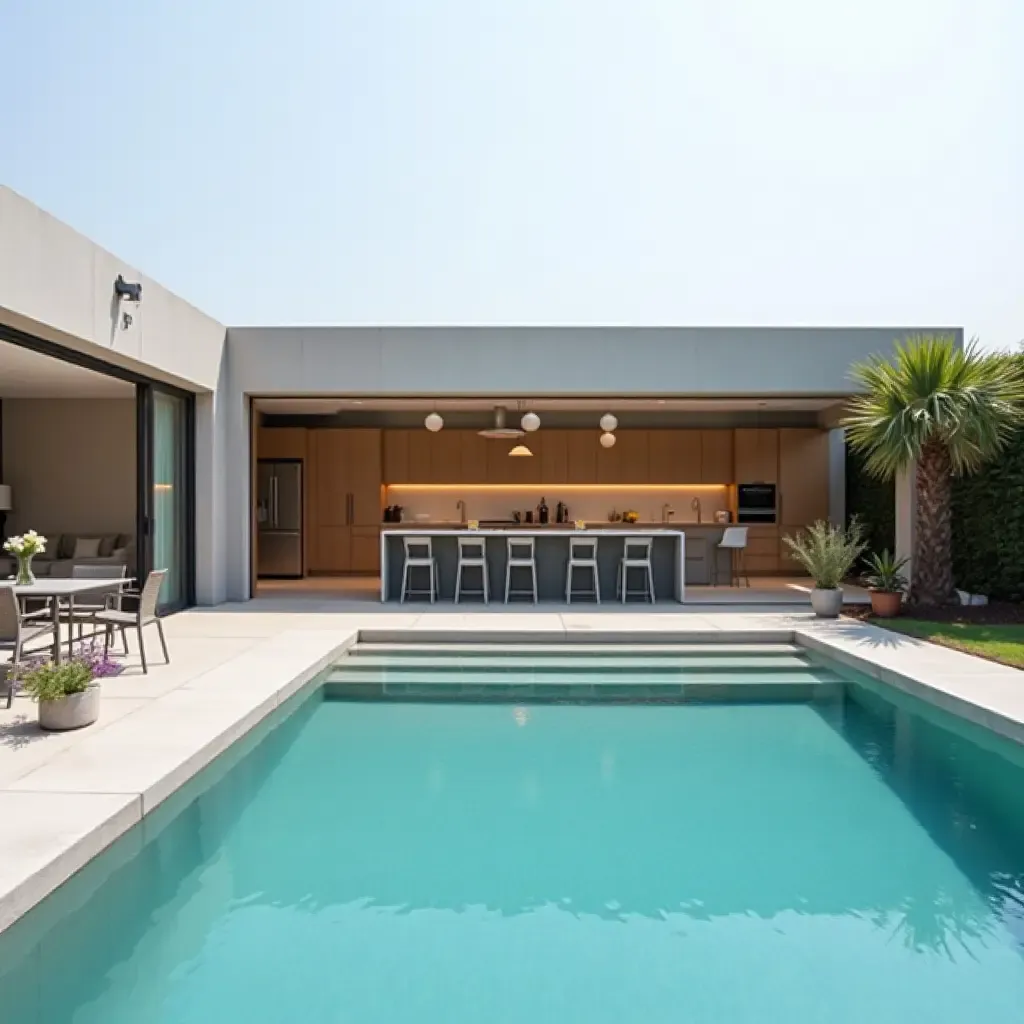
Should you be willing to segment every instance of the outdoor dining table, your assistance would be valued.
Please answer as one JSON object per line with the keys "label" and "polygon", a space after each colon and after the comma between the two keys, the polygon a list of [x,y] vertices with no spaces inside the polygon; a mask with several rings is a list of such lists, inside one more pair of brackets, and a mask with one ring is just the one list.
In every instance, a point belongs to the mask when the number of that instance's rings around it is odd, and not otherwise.
{"label": "outdoor dining table", "polygon": [[[50,599],[52,607],[52,618],[54,626],[53,659],[58,664],[61,660],[60,619],[62,608],[61,602],[65,601],[69,619],[73,616],[75,598],[85,595],[117,591],[133,581],[133,577],[112,577],[108,578],[42,578],[31,584],[23,585],[14,584],[13,588],[16,596],[20,599]],[[69,623],[68,655],[71,656],[74,640],[73,631]]]}

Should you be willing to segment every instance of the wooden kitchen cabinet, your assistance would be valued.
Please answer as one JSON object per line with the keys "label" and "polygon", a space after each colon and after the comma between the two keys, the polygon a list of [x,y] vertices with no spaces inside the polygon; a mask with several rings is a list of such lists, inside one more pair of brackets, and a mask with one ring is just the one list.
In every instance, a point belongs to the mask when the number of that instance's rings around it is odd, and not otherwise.
{"label": "wooden kitchen cabinet", "polygon": [[[618,433],[616,443],[611,449],[602,449],[598,443],[598,462],[600,482],[619,484],[646,484],[649,479],[649,430],[625,430]],[[611,476],[607,479],[601,476],[600,470],[604,455],[613,456],[609,463],[604,463],[611,466]]]}
{"label": "wooden kitchen cabinet", "polygon": [[306,459],[306,428],[292,428],[260,427],[257,432],[256,451],[256,459]]}
{"label": "wooden kitchen cabinet", "polygon": [[559,484],[568,482],[568,431],[562,430],[549,430],[545,432],[544,442],[540,457],[540,479],[543,484]]}
{"label": "wooden kitchen cabinet", "polygon": [[779,527],[775,525],[753,525],[748,527],[747,547],[743,557],[744,566],[752,574],[771,574],[779,572]]}
{"label": "wooden kitchen cabinet", "polygon": [[408,450],[408,477],[407,482],[420,484],[433,482],[433,455],[435,435],[425,429],[415,429],[406,431]]}
{"label": "wooden kitchen cabinet", "polygon": [[736,483],[778,483],[778,430],[773,428],[744,428],[734,430],[734,452]]}
{"label": "wooden kitchen cabinet", "polygon": [[829,436],[827,431],[811,428],[779,429],[779,494],[780,520],[783,525],[794,527],[809,525],[818,520],[828,518],[829,504]]}
{"label": "wooden kitchen cabinet", "polygon": [[648,481],[653,484],[673,485],[699,483],[701,479],[701,432],[697,430],[675,429],[648,430],[649,444],[649,464]]}
{"label": "wooden kitchen cabinet", "polygon": [[701,457],[700,482],[706,484],[732,484],[737,481],[733,473],[733,440],[733,431],[728,429],[700,430]]}
{"label": "wooden kitchen cabinet", "polygon": [[353,528],[362,527],[378,531],[381,517],[382,451],[381,430],[342,428],[309,430],[307,440],[307,491],[308,567],[311,572],[344,572],[357,570],[353,562]]}
{"label": "wooden kitchen cabinet", "polygon": [[569,430],[567,434],[567,473],[566,482],[574,484],[591,484],[597,482],[597,460],[599,451],[604,452],[599,443],[599,432],[591,430]]}
{"label": "wooden kitchen cabinet", "polygon": [[409,432],[405,430],[384,430],[382,434],[383,464],[383,482],[388,485],[409,483]]}
{"label": "wooden kitchen cabinet", "polygon": [[380,571],[380,527],[355,526],[350,529],[351,538],[350,543],[350,570],[354,572],[367,573],[375,573]]}
{"label": "wooden kitchen cabinet", "polygon": [[431,467],[430,474],[432,483],[465,483],[462,474],[462,452],[460,432],[443,428],[440,432],[433,434],[430,444]]}
{"label": "wooden kitchen cabinet", "polygon": [[460,450],[461,482],[465,484],[482,484],[488,482],[488,445],[494,443],[479,435],[476,431],[463,430],[457,432],[459,436]]}

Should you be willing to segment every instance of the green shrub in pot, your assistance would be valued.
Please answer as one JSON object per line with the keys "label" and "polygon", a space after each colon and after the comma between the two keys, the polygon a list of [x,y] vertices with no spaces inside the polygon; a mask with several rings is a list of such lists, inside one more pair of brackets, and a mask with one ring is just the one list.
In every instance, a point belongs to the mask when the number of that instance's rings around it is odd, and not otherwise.
{"label": "green shrub in pot", "polygon": [[841,582],[847,577],[856,561],[866,547],[861,524],[855,520],[846,527],[819,520],[798,535],[783,537],[794,558],[811,576],[815,585],[811,595],[812,606],[819,617],[834,617],[839,614],[842,604]]}
{"label": "green shrub in pot", "polygon": [[863,579],[871,593],[872,609],[874,614],[880,617],[891,617],[899,614],[904,593],[908,587],[908,582],[902,571],[907,562],[906,558],[898,559],[886,549],[880,554],[872,554],[867,560],[868,571]]}

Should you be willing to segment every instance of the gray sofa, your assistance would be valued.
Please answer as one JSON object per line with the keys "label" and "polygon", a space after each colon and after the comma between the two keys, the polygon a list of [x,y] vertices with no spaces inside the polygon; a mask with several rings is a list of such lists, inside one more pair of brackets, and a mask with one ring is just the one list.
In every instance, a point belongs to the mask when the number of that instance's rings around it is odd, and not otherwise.
{"label": "gray sofa", "polygon": [[[135,537],[129,534],[81,535],[71,534],[47,534],[47,550],[33,559],[33,572],[38,577],[71,577],[74,565],[123,564],[127,566],[127,575],[133,575],[135,562]],[[14,574],[15,558],[0,550],[0,579]],[[97,555],[75,555],[77,543],[80,537],[85,541],[98,540]]]}

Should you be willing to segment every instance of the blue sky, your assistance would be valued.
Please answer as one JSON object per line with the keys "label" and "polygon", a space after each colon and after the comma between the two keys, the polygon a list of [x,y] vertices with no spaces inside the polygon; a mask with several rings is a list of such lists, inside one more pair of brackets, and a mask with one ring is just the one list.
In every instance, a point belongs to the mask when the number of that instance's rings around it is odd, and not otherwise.
{"label": "blue sky", "polygon": [[106,0],[0,0],[1,180],[226,323],[397,323],[962,324],[989,346],[1015,344],[1024,337],[1024,5],[1018,0],[621,0],[322,0],[111,3]]}

